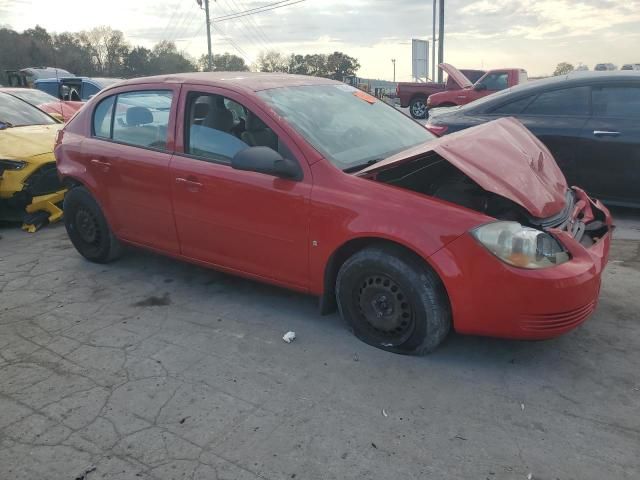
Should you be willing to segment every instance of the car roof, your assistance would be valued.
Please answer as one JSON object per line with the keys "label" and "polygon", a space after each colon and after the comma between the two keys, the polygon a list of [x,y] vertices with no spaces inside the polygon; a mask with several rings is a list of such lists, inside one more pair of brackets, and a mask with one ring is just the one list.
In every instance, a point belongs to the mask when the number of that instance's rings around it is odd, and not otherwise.
{"label": "car roof", "polygon": [[257,91],[276,88],[294,86],[333,84],[343,84],[341,82],[321,77],[317,77],[279,73],[249,72],[193,72],[135,78],[119,83],[118,87],[129,85],[152,83],[188,83],[204,85],[228,87],[232,85],[250,91]]}
{"label": "car roof", "polygon": [[640,71],[636,70],[628,70],[626,71],[576,71],[568,74],[535,80],[530,80],[526,82],[495,93],[468,104],[461,108],[465,111],[473,111],[477,108],[484,110],[486,108],[505,101],[509,101],[516,96],[525,96],[528,94],[533,94],[539,91],[551,90],[565,86],[582,85],[605,81],[606,82],[612,82],[628,80],[640,81]]}

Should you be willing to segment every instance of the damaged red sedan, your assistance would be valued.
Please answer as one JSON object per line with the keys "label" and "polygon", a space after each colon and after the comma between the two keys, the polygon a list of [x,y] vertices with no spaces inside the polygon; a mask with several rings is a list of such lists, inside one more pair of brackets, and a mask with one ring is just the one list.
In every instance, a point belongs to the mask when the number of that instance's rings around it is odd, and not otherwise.
{"label": "damaged red sedan", "polygon": [[607,262],[612,226],[608,209],[576,187],[570,189],[547,148],[514,119],[502,119],[438,139],[419,124],[368,94],[328,79],[278,74],[229,73],[198,73],[134,79],[98,93],[58,135],[55,151],[59,172],[68,189],[64,204],[66,229],[75,247],[87,260],[103,263],[118,257],[124,244],[146,248],[194,263],[316,295],[325,314],[336,307],[360,339],[379,348],[404,354],[425,354],[439,345],[452,328],[461,333],[520,339],[542,339],[557,336],[580,325],[596,308],[602,271]]}

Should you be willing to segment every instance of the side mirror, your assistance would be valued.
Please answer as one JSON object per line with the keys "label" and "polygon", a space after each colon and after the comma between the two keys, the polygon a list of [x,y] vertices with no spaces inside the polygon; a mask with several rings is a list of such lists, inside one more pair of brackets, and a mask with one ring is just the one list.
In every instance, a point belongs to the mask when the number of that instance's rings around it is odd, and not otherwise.
{"label": "side mirror", "polygon": [[288,179],[295,180],[301,179],[301,171],[299,166],[295,161],[282,157],[278,152],[268,147],[260,146],[249,147],[240,151],[232,158],[231,165],[234,169],[246,171],[251,171]]}
{"label": "side mirror", "polygon": [[475,89],[473,90],[480,91],[487,90],[487,86],[483,83],[476,83],[473,88]]}

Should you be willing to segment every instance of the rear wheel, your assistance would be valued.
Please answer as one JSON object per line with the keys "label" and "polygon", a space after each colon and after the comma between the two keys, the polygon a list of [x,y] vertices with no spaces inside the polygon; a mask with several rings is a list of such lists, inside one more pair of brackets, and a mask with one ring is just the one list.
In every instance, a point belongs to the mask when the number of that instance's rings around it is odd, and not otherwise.
{"label": "rear wheel", "polygon": [[122,246],[110,229],[99,205],[85,187],[75,187],[66,193],[63,206],[65,226],[70,240],[79,253],[87,259],[96,263],[107,263],[119,257],[122,251]]}
{"label": "rear wheel", "polygon": [[424,119],[428,117],[428,110],[426,102],[427,101],[426,97],[422,96],[418,96],[413,98],[410,102],[409,106],[409,110],[412,117],[416,119]]}
{"label": "rear wheel", "polygon": [[336,289],[337,302],[341,315],[351,326],[355,335],[366,343],[388,351],[405,354],[423,355],[435,349],[444,339],[450,330],[451,316],[447,297],[441,282],[435,273],[417,258],[401,249],[391,246],[377,246],[367,248],[355,254],[344,263],[338,274]]}

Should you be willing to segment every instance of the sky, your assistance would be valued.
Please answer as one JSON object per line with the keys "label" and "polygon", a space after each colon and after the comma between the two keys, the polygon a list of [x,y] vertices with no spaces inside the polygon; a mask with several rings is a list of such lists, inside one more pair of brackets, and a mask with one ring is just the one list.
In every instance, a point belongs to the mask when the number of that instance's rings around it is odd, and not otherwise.
{"label": "sky", "polygon": [[[530,76],[550,75],[559,62],[582,63],[592,69],[596,63],[611,62],[619,67],[625,63],[640,63],[640,0],[445,0],[445,61],[461,68],[482,68],[519,67],[527,69]],[[359,59],[361,66],[358,76],[391,80],[393,76],[392,58],[396,58],[396,77],[398,81],[411,81],[411,38],[431,40],[432,20],[432,0],[305,0],[300,3],[271,11],[232,20],[214,22],[213,53],[229,52],[243,57],[250,65],[261,51],[274,49],[286,53],[329,53],[338,50]],[[8,26],[19,31],[39,25],[51,32],[87,30],[100,25],[108,25],[123,32],[131,44],[150,47],[161,39],[175,40],[178,48],[197,58],[207,50],[204,13],[194,0],[90,0],[68,3],[51,0],[0,0],[0,26]],[[276,0],[210,0],[212,18],[269,4]]]}

